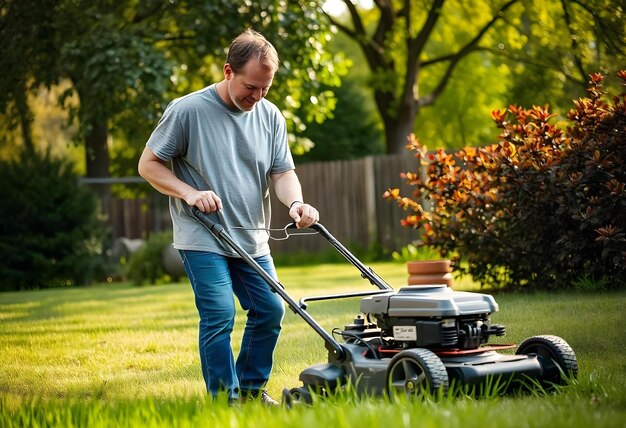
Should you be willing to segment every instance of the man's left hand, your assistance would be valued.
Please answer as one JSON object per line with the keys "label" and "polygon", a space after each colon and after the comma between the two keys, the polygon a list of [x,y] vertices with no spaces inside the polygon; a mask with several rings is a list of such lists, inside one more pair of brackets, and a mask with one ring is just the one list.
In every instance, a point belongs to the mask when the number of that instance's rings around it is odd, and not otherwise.
{"label": "man's left hand", "polygon": [[312,206],[308,204],[304,203],[296,203],[292,205],[289,211],[290,216],[294,221],[299,229],[309,227],[319,221],[319,212]]}

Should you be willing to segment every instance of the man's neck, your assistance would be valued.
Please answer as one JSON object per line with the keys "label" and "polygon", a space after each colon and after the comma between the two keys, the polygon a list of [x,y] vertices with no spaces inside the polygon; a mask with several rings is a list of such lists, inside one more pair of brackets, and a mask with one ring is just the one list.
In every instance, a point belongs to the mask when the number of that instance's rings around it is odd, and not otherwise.
{"label": "man's neck", "polygon": [[216,90],[218,95],[226,105],[231,105],[226,86],[225,80],[222,80],[216,84]]}

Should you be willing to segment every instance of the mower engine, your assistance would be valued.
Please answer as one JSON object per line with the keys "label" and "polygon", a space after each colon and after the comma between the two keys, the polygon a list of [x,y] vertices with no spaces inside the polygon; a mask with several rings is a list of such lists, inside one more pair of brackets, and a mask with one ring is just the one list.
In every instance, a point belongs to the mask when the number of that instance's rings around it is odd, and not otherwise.
{"label": "mower engine", "polygon": [[[506,333],[503,325],[491,324],[490,315],[498,310],[498,306],[493,297],[485,294],[454,291],[443,284],[430,286],[418,286],[403,288],[396,292],[385,293],[362,299],[360,309],[370,322],[357,316],[353,324],[345,326],[343,337],[347,340],[363,339],[376,336],[381,337],[387,349],[421,348],[440,349],[475,349],[488,342],[490,335],[502,336]],[[372,316],[376,322],[371,322]]]}

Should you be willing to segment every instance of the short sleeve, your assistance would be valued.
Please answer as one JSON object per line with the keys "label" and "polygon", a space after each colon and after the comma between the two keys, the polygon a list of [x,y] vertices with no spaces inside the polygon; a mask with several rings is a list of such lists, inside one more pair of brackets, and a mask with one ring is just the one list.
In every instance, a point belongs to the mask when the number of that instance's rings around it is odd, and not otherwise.
{"label": "short sleeve", "polygon": [[274,158],[272,163],[271,174],[276,174],[288,171],[294,169],[295,165],[289,147],[287,135],[286,124],[284,117],[277,111],[276,129],[275,133],[274,150]]}
{"label": "short sleeve", "polygon": [[181,116],[181,112],[175,103],[170,103],[158,123],[147,142],[147,147],[160,159],[164,161],[169,161],[174,158],[182,155],[186,152],[187,142],[186,134],[183,127],[184,121]]}

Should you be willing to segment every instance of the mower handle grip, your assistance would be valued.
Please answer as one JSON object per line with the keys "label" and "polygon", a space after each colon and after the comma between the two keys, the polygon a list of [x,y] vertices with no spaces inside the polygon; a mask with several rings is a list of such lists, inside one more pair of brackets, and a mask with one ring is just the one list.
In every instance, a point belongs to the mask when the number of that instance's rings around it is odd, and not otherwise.
{"label": "mower handle grip", "polygon": [[[327,232],[326,228],[320,223],[318,221],[307,228],[312,229],[323,234],[324,236],[324,232]],[[295,222],[290,222],[286,227],[286,229],[298,229],[298,228]]]}
{"label": "mower handle grip", "polygon": [[209,214],[204,212],[200,210],[195,206],[191,207],[192,214],[212,232],[217,237],[224,229],[222,225],[216,222],[211,219]]}

